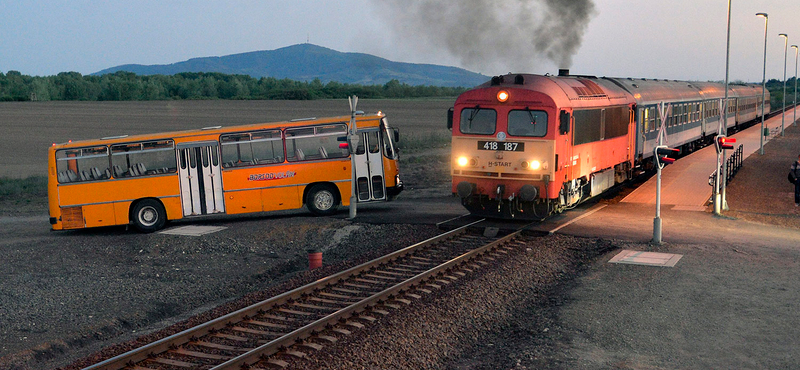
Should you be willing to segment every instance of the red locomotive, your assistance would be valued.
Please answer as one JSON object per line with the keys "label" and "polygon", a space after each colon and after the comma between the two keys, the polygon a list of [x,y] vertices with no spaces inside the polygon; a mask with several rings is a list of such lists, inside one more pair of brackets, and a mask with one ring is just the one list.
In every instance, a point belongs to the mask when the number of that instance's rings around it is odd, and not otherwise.
{"label": "red locomotive", "polygon": [[[558,76],[522,74],[512,74],[494,77],[488,82],[460,95],[448,115],[448,128],[452,128],[452,192],[462,199],[462,204],[473,214],[505,218],[539,219],[572,207],[632,177],[634,173],[650,167],[661,119],[658,113],[658,104],[663,102],[671,107],[665,126],[669,145],[689,152],[712,141],[722,121],[720,103],[724,97],[724,85],[719,83],[645,79],[572,76],[563,69]],[[734,127],[761,116],[762,88],[756,85],[730,85],[727,126]]]}

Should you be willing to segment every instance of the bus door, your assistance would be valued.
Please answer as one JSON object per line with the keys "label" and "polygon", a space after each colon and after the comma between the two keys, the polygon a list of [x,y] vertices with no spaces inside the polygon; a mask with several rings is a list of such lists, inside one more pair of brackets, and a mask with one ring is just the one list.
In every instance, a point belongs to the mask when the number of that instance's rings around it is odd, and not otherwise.
{"label": "bus door", "polygon": [[383,162],[382,157],[379,130],[362,131],[360,141],[357,148],[355,156],[358,202],[363,202],[386,199]]}
{"label": "bus door", "polygon": [[184,216],[212,214],[224,212],[222,181],[218,142],[200,142],[196,143],[187,143],[178,146],[178,156],[182,204]]}

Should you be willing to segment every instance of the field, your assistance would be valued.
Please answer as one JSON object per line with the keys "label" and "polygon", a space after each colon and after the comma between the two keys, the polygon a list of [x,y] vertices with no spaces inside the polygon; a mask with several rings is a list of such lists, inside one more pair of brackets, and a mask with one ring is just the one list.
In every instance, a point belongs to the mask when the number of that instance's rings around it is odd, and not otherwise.
{"label": "field", "polygon": [[[47,148],[54,143],[128,134],[129,135],[198,128],[221,125],[225,126],[263,122],[283,121],[298,118],[350,115],[350,109],[347,100],[268,101],[189,100],[185,101],[106,102],[10,102],[0,103],[0,120],[3,124],[4,132],[3,145],[0,149],[0,177],[17,178],[46,175],[47,159]],[[401,146],[420,146],[419,142],[445,141],[449,134],[446,128],[446,111],[454,103],[454,99],[399,100],[360,100],[357,109],[370,113],[379,111],[386,112],[390,125],[401,130]]]}

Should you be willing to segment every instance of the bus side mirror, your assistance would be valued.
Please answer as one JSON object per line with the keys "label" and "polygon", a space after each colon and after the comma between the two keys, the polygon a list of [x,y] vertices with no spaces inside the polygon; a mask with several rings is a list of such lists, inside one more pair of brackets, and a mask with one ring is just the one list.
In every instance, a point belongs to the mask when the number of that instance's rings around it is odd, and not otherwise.
{"label": "bus side mirror", "polygon": [[448,109],[447,118],[447,126],[448,130],[452,130],[453,124],[454,107],[453,109],[452,107]]}
{"label": "bus side mirror", "polygon": [[560,115],[560,121],[559,130],[562,135],[569,133],[570,127],[570,123],[571,119],[570,114],[566,111],[561,110]]}
{"label": "bus side mirror", "polygon": [[394,138],[394,140],[397,144],[400,141],[399,130],[398,128],[393,128]]}

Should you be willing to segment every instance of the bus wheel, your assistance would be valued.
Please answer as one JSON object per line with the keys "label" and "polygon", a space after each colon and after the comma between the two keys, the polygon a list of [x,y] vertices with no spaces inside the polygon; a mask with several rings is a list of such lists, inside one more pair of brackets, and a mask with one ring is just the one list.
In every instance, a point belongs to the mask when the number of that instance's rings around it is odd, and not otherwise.
{"label": "bus wheel", "polygon": [[325,216],[334,214],[336,212],[339,201],[339,197],[338,192],[334,190],[330,185],[318,184],[312,187],[308,192],[306,198],[306,203],[310,211],[314,214],[320,216]]}
{"label": "bus wheel", "polygon": [[156,231],[164,227],[166,220],[166,213],[164,207],[159,201],[151,199],[145,199],[136,203],[136,204],[132,212],[132,217],[134,225],[139,232],[150,233]]}

